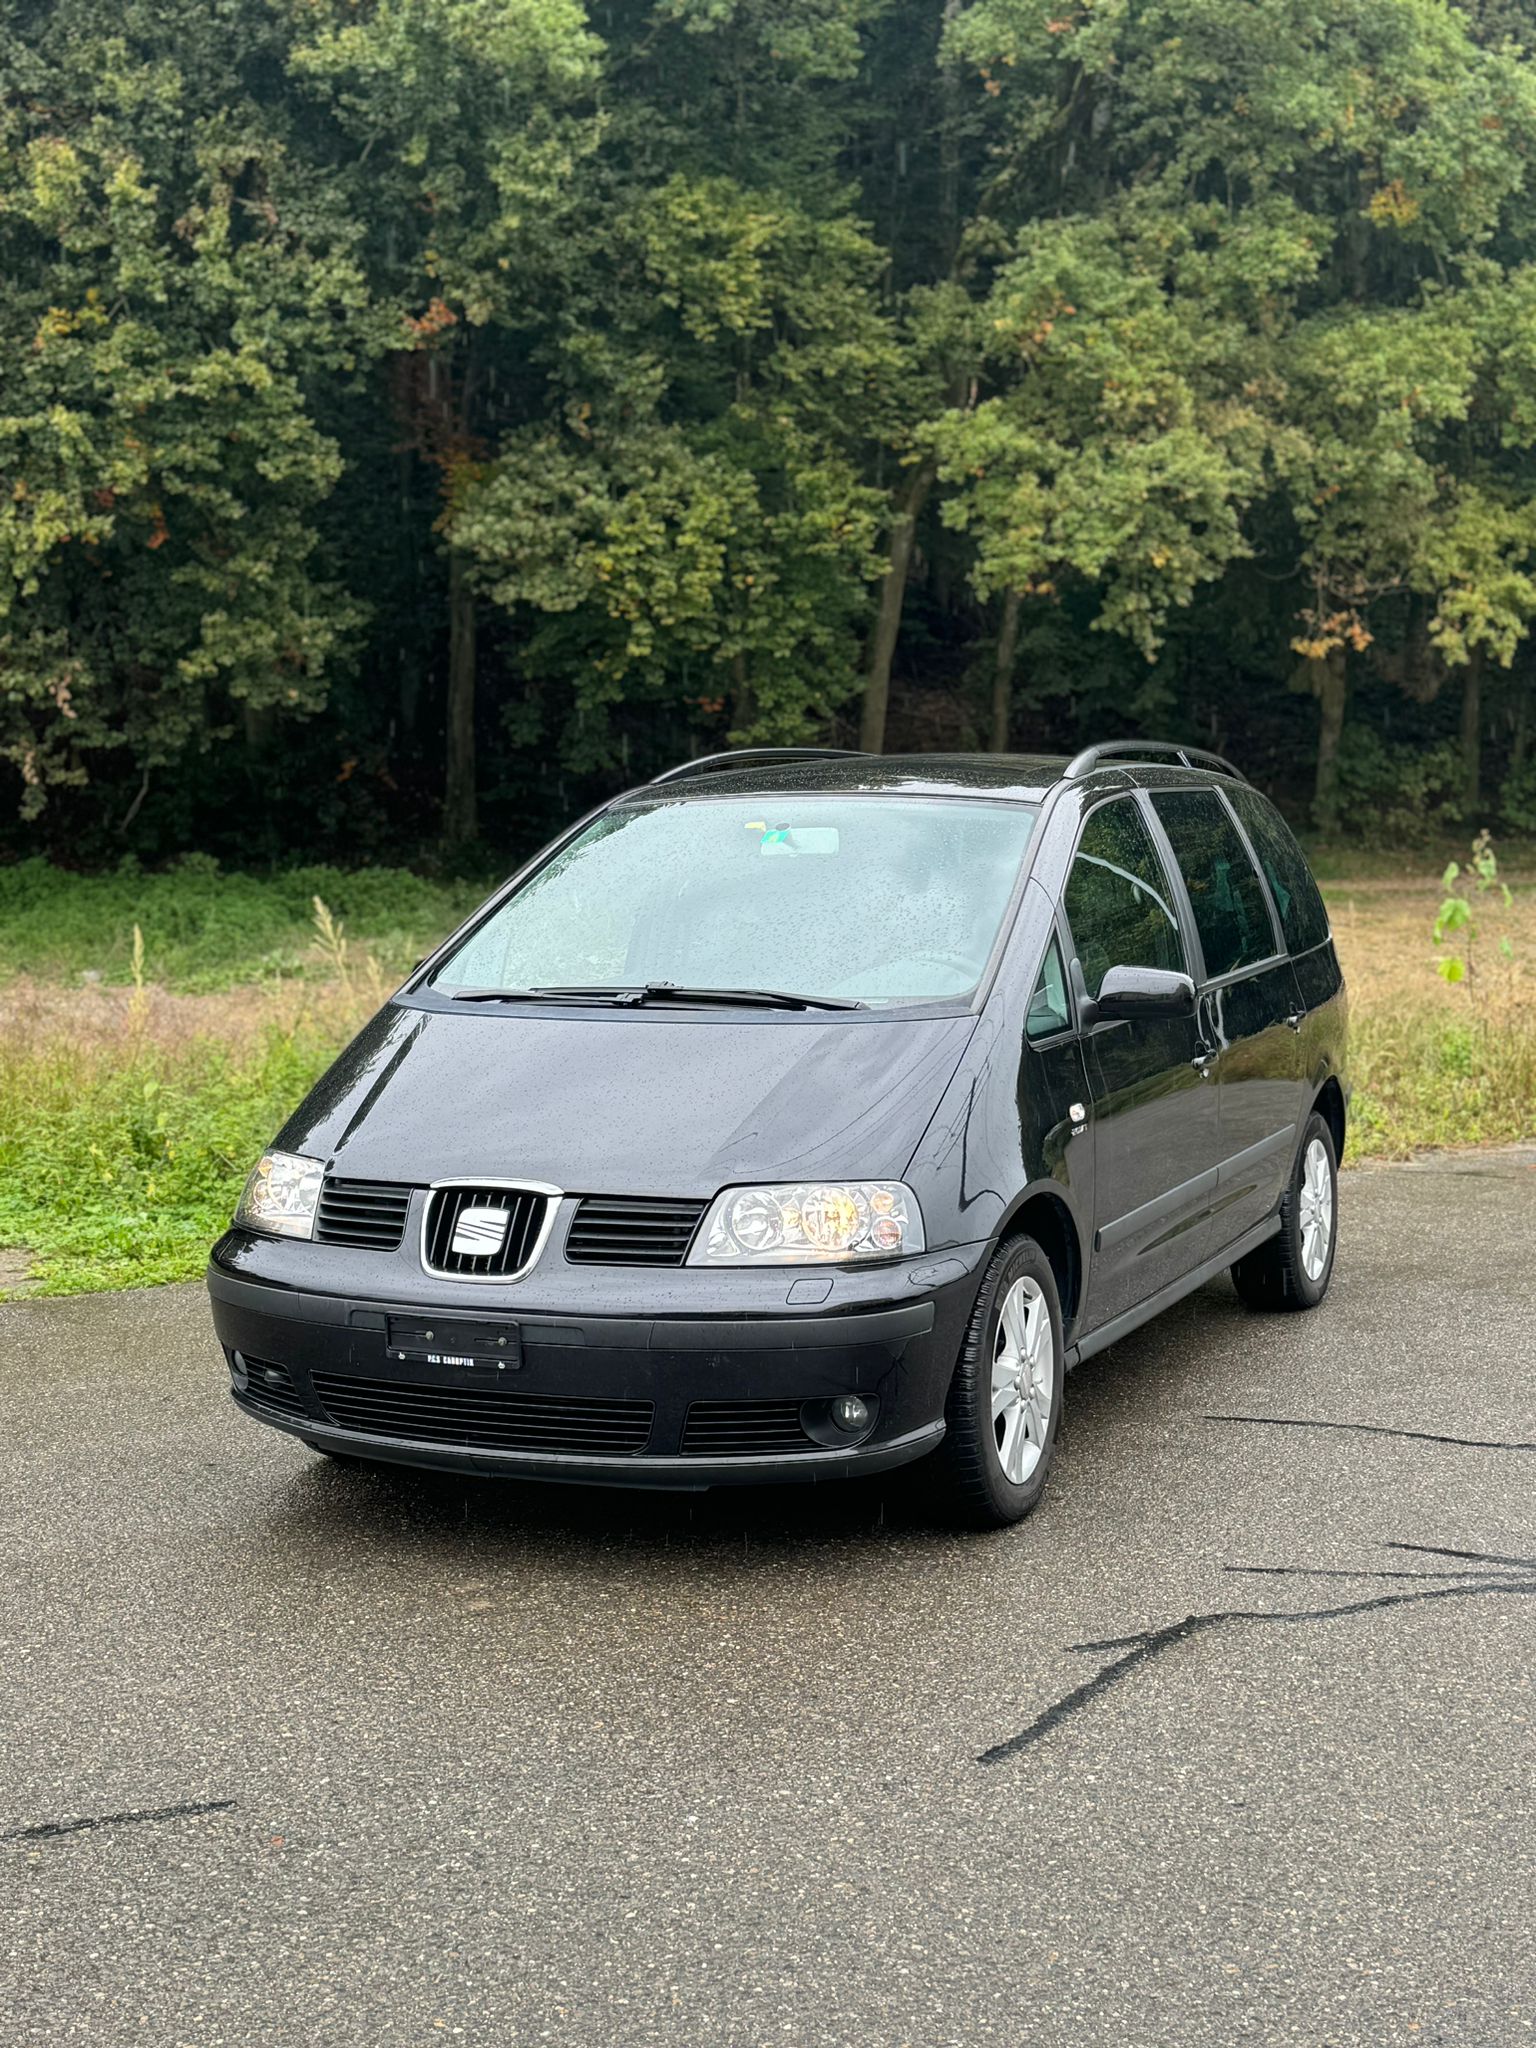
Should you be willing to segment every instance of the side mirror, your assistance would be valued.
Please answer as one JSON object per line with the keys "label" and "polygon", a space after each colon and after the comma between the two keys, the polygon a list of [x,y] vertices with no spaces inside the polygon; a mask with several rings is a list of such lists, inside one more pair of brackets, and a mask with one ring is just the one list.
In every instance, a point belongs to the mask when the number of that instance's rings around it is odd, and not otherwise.
{"label": "side mirror", "polygon": [[1185,974],[1151,968],[1121,965],[1111,968],[1104,976],[1095,1004],[1097,1022],[1110,1022],[1189,1017],[1195,1013],[1196,997],[1193,981]]}

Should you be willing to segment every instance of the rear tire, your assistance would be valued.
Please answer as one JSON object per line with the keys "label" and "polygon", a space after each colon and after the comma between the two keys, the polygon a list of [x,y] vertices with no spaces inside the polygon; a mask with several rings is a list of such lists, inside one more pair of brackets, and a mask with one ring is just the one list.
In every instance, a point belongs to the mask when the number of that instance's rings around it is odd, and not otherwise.
{"label": "rear tire", "polygon": [[1280,1207],[1280,1232],[1231,1267],[1231,1275],[1239,1297],[1250,1309],[1262,1311],[1294,1311],[1313,1308],[1321,1302],[1330,1284],[1337,1244],[1337,1163],[1332,1132],[1323,1117],[1314,1111],[1305,1128],[1291,1178]]}
{"label": "rear tire", "polygon": [[1061,1312],[1054,1273],[1042,1249],[1030,1238],[1015,1238],[999,1248],[988,1264],[967,1329],[946,1404],[946,1435],[933,1460],[936,1491],[945,1514],[965,1526],[982,1529],[1007,1527],[1029,1515],[1045,1491],[1061,1411],[1064,1374]]}

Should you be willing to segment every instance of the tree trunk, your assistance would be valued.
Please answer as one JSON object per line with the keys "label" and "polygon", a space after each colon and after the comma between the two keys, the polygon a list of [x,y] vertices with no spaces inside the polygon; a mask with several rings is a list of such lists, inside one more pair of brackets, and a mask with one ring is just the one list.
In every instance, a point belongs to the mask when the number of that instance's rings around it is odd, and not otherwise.
{"label": "tree trunk", "polygon": [[[946,270],[952,273],[958,258],[961,235],[960,200],[961,130],[965,107],[964,83],[960,66],[941,58],[939,85],[939,218]],[[961,0],[944,0],[940,48],[942,53],[942,39],[961,12]]]}
{"label": "tree trunk", "polygon": [[926,461],[911,473],[892,520],[888,568],[881,583],[876,619],[869,643],[859,745],[866,751],[880,753],[884,747],[892,660],[899,633],[905,590],[914,545],[917,519],[935,479],[935,465]]}
{"label": "tree trunk", "polygon": [[993,682],[990,751],[1001,754],[1009,751],[1010,723],[1014,667],[1017,646],[1021,596],[1010,588],[1005,595],[996,649]]}
{"label": "tree trunk", "polygon": [[1343,651],[1336,648],[1325,657],[1308,660],[1308,684],[1319,702],[1320,712],[1314,805],[1314,819],[1320,831],[1331,835],[1338,827],[1338,757],[1347,697],[1347,673]]}
{"label": "tree trunk", "polygon": [[1482,734],[1481,727],[1482,687],[1485,651],[1480,644],[1470,649],[1463,680],[1460,735],[1462,774],[1462,795],[1469,814],[1476,811],[1481,802],[1480,779]]}
{"label": "tree trunk", "polygon": [[751,725],[755,717],[755,698],[744,651],[738,651],[731,659],[732,699],[731,734],[744,733]]}
{"label": "tree trunk", "polygon": [[475,598],[460,550],[452,549],[449,558],[449,663],[446,735],[446,780],[443,817],[443,837],[449,844],[462,844],[476,839],[478,832],[476,791],[475,728],[476,634]]}

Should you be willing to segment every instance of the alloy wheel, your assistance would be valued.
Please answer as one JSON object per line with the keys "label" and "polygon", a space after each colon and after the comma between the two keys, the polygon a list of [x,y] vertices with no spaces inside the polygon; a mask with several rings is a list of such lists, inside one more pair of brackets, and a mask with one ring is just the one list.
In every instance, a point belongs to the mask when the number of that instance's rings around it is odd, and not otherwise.
{"label": "alloy wheel", "polygon": [[1055,1388],[1057,1366],[1053,1328],[1047,1300],[1037,1282],[1026,1276],[1015,1280],[1005,1296],[999,1317],[991,1380],[991,1412],[994,1441],[1004,1476],[1015,1485],[1026,1481],[1038,1465],[1046,1447]]}
{"label": "alloy wheel", "polygon": [[1298,1208],[1302,1264],[1309,1279],[1315,1282],[1321,1278],[1326,1268],[1334,1229],[1334,1188],[1326,1150],[1320,1138],[1313,1138],[1304,1154]]}

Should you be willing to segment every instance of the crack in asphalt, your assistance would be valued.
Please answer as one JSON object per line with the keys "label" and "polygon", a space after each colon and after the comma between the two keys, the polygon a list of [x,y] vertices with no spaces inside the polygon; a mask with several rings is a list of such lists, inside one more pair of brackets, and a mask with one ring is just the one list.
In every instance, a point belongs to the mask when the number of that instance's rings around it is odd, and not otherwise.
{"label": "crack in asphalt", "polygon": [[60,1821],[52,1821],[9,1829],[0,1835],[0,1840],[34,1840],[51,1839],[107,1827],[166,1821],[228,1810],[238,1804],[233,1798],[180,1804],[160,1809],[131,1811]]}
{"label": "crack in asphalt", "polygon": [[[1124,1681],[1131,1673],[1183,1642],[1229,1623],[1290,1624],[1347,1618],[1438,1600],[1479,1598],[1492,1594],[1536,1595],[1536,1559],[1502,1557],[1407,1543],[1393,1543],[1386,1547],[1467,1560],[1495,1569],[1491,1572],[1457,1575],[1457,1583],[1422,1586],[1419,1590],[1384,1593],[1345,1604],[1306,1610],[1227,1609],[1189,1615],[1171,1624],[1121,1637],[1080,1642],[1067,1647],[1078,1652],[1119,1651],[1123,1653],[1043,1710],[1024,1730],[978,1754],[977,1763],[990,1766],[1005,1762],[1030,1747]],[[1426,1580],[1452,1576],[1443,1572],[1366,1571],[1342,1574],[1330,1568],[1238,1565],[1225,1570],[1319,1577],[1350,1576]]]}
{"label": "crack in asphalt", "polygon": [[1516,1442],[1501,1440],[1474,1440],[1422,1431],[1359,1422],[1249,1415],[1205,1413],[1201,1419],[1212,1422],[1242,1424],[1282,1428],[1329,1430],[1371,1434],[1470,1449],[1524,1453],[1536,1452],[1536,1442]]}

